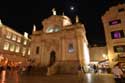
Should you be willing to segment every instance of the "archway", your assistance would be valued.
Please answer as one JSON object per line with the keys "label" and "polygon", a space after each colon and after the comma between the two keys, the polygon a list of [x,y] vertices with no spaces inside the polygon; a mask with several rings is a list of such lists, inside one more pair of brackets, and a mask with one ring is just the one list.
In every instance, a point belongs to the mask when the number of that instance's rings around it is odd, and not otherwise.
{"label": "archway", "polygon": [[50,56],[50,61],[49,66],[52,66],[55,62],[56,58],[55,54],[56,55],[55,51],[51,51]]}

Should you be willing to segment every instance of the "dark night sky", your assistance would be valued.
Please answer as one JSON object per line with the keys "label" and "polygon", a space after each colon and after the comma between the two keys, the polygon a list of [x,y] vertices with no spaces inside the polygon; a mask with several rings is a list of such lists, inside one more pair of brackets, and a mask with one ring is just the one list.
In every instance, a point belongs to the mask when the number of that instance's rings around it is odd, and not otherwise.
{"label": "dark night sky", "polygon": [[[51,9],[54,8],[56,9],[57,13],[57,14],[61,15],[64,10],[65,15],[69,16],[73,21],[75,17],[75,15],[78,15],[80,18],[81,23],[84,23],[86,30],[87,38],[90,44],[97,43],[105,43],[105,40],[103,27],[100,19],[103,14],[108,8],[110,6],[118,3],[121,2],[125,3],[125,0],[41,0],[37,0],[29,2],[24,1],[20,0],[22,1],[17,0],[12,2],[12,0],[11,0],[8,2],[5,0],[1,3],[0,10],[0,18],[4,24],[9,26],[21,33],[26,32],[27,32],[30,34],[31,34],[33,25],[34,24],[40,29],[42,28],[41,21],[47,17],[48,17],[51,15],[52,15]],[[70,6],[74,6],[74,10],[72,11],[70,10]]]}

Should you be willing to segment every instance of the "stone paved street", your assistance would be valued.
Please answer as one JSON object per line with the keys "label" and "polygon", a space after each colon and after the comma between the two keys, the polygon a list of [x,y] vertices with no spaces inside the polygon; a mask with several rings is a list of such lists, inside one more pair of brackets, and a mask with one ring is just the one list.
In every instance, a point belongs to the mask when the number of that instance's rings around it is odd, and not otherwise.
{"label": "stone paved street", "polygon": [[4,79],[4,74],[1,74],[0,81],[1,81],[0,83],[114,83],[113,76],[110,74],[86,74],[80,78],[76,75],[59,75],[47,76],[37,75],[33,75],[29,74],[31,75],[25,74],[18,74],[15,72],[8,72],[6,75],[5,82]]}

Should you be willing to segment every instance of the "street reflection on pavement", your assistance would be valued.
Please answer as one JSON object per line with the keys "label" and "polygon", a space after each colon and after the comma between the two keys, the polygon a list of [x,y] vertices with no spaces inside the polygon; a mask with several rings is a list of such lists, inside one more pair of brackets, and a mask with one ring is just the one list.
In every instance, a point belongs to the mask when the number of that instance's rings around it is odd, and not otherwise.
{"label": "street reflection on pavement", "polygon": [[[19,77],[17,71],[17,70],[10,71],[4,70],[1,72],[1,83],[19,83]],[[8,81],[8,79],[9,79],[9,80]]]}
{"label": "street reflection on pavement", "polygon": [[6,79],[6,71],[4,69],[1,74],[1,83],[5,83]]}

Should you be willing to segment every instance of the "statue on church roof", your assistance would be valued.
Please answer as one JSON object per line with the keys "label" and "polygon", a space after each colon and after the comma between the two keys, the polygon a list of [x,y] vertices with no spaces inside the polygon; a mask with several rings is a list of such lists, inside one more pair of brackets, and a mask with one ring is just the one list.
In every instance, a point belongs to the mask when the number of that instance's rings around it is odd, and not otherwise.
{"label": "statue on church roof", "polygon": [[54,7],[52,10],[54,16],[55,14],[56,16],[56,11]]}
{"label": "statue on church roof", "polygon": [[64,12],[63,11],[62,16],[65,16]]}
{"label": "statue on church roof", "polygon": [[76,17],[76,23],[80,22],[79,21],[79,17],[77,15]]}
{"label": "statue on church roof", "polygon": [[36,27],[34,23],[33,28],[33,32],[37,31],[36,30]]}
{"label": "statue on church roof", "polygon": [[2,22],[0,18],[0,25],[2,25]]}

